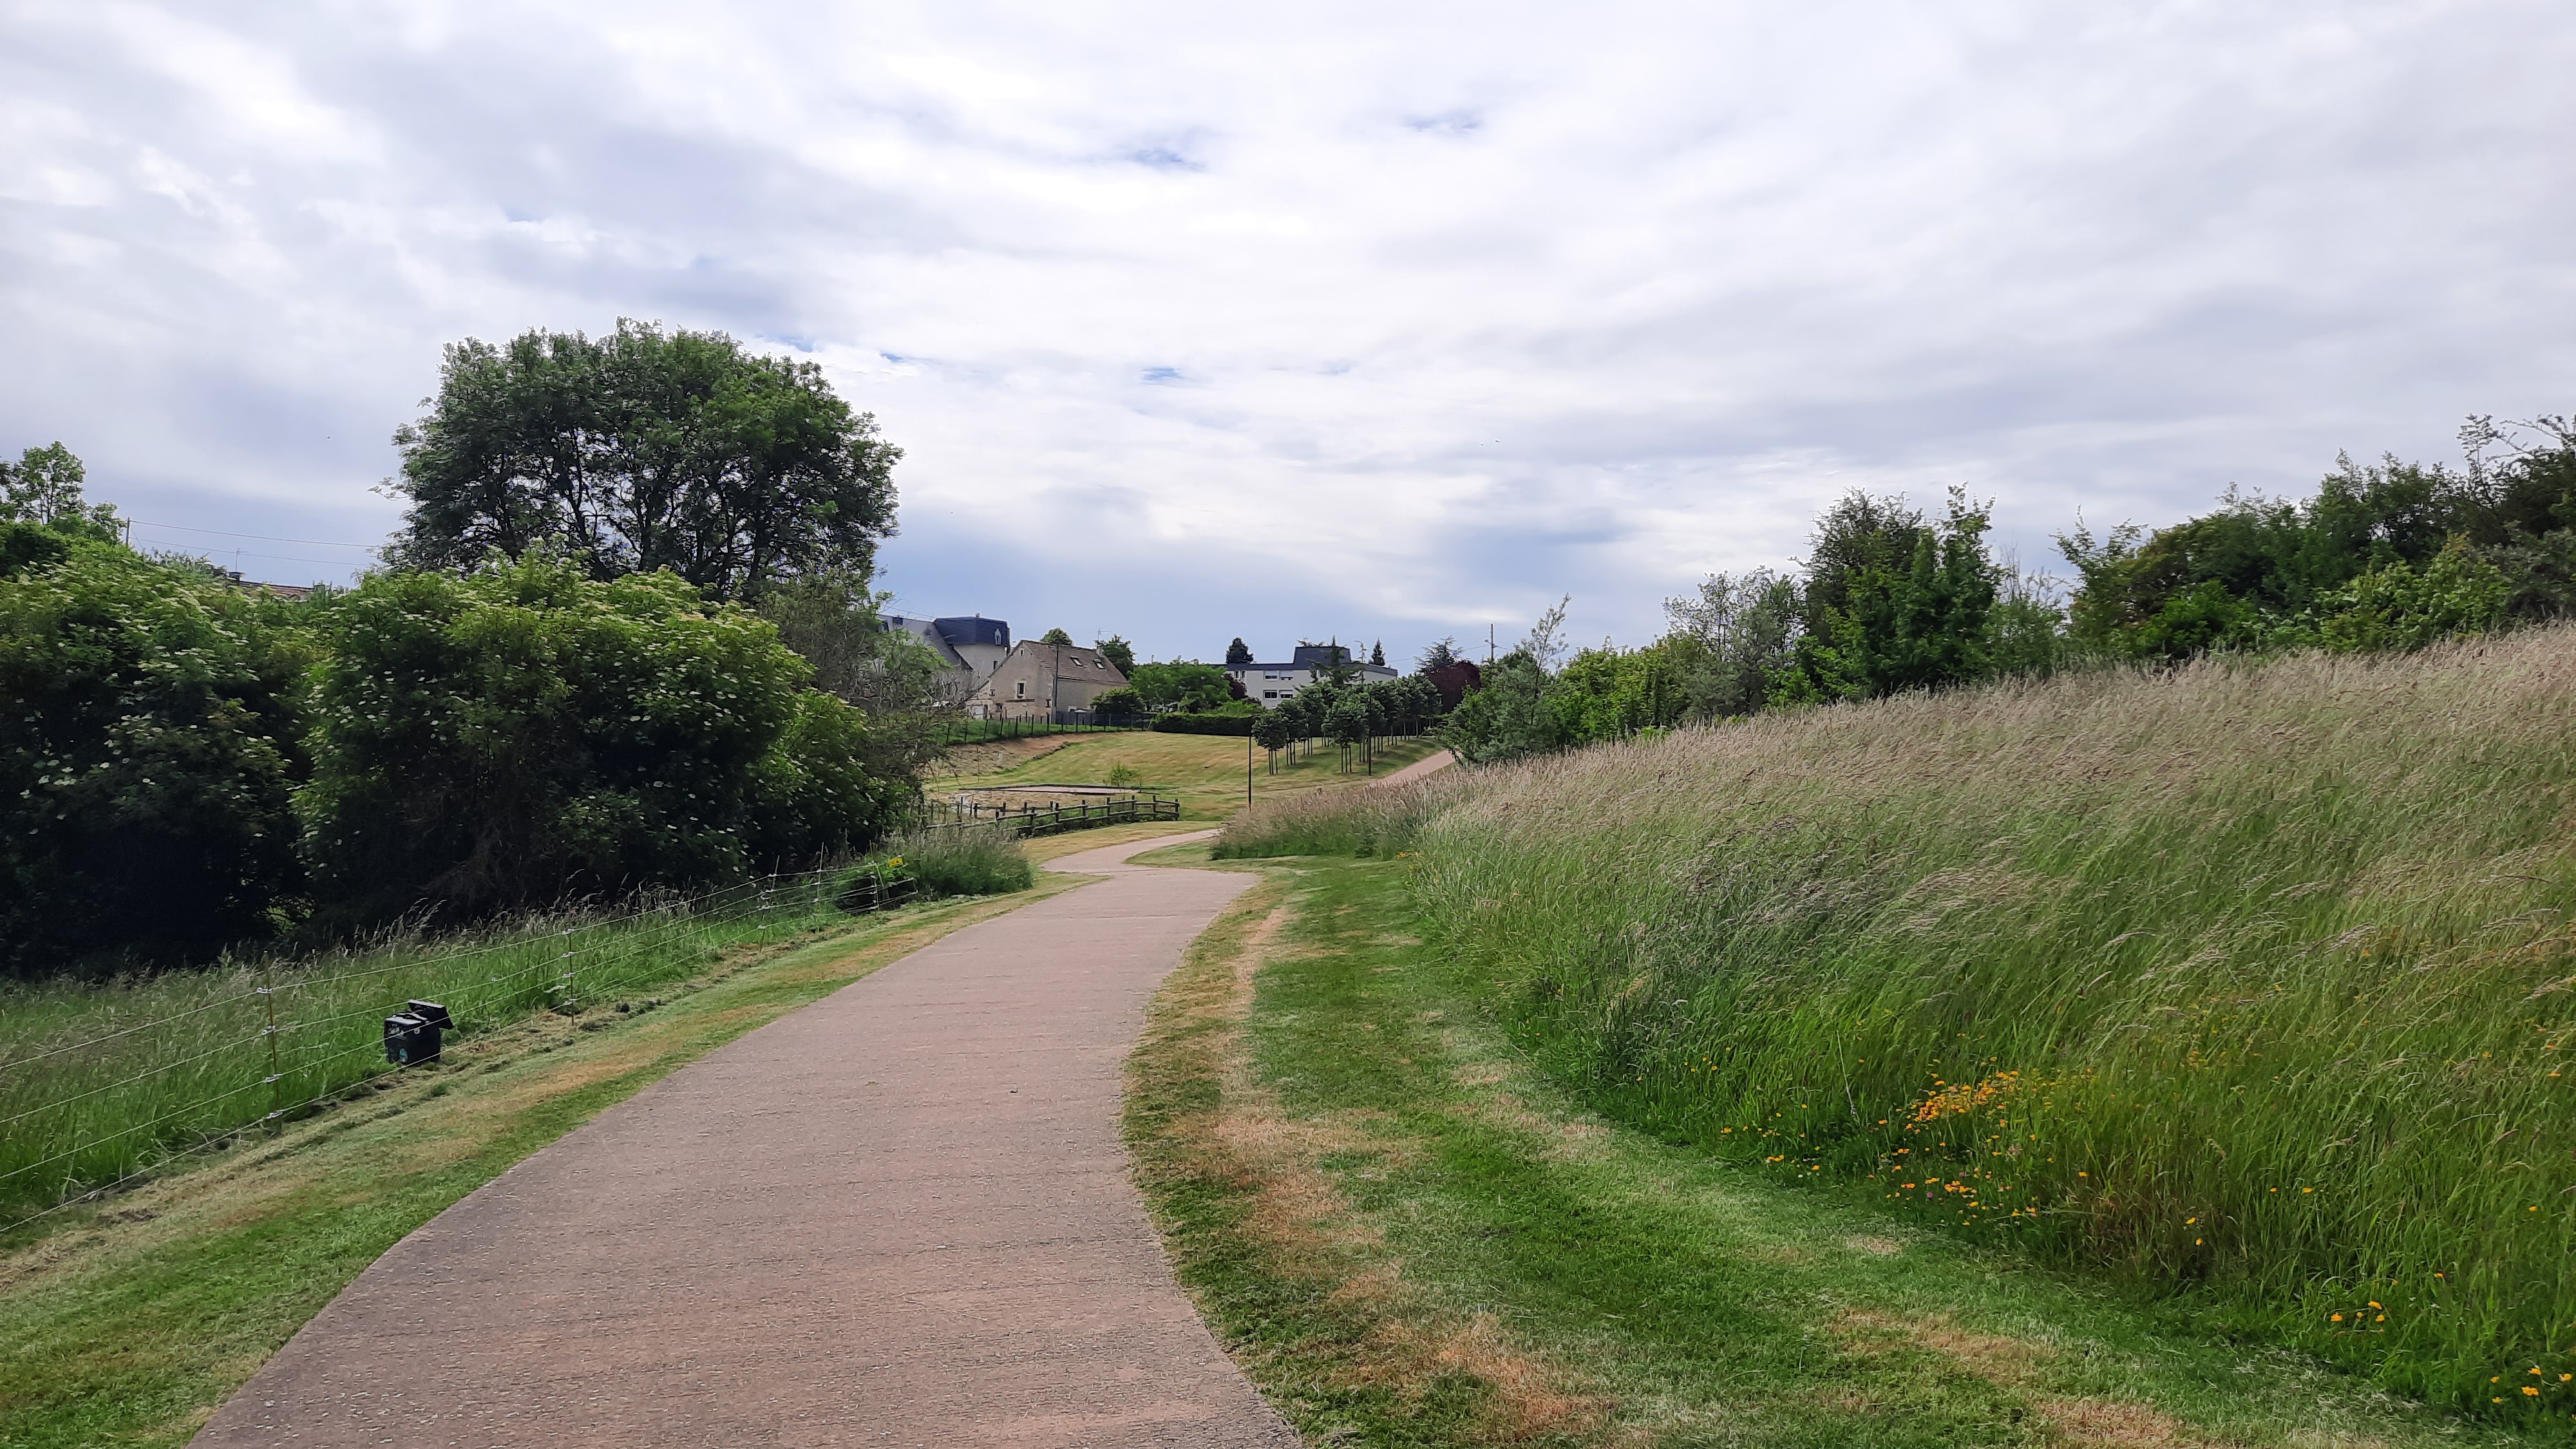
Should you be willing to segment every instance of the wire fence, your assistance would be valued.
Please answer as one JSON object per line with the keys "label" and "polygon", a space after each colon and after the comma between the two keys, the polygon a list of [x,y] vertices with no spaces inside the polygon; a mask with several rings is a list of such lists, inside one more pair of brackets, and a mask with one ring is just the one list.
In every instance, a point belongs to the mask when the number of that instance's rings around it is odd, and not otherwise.
{"label": "wire fence", "polygon": [[[462,940],[393,943],[310,961],[175,972],[105,987],[82,982],[23,988],[6,997],[0,1050],[0,1234],[135,1180],[182,1156],[309,1112],[400,1067],[386,1060],[385,1021],[415,1000],[442,1004],[466,1038],[550,1010],[576,1015],[699,973],[730,949],[777,941],[854,914],[889,909],[919,898],[920,885],[906,874],[864,864],[773,875],[705,892],[528,920]],[[919,829],[996,831],[1012,839],[1135,821],[1178,820],[1178,799],[1134,797],[1095,803],[1019,808],[925,801]]]}
{"label": "wire fence", "polygon": [[0,1212],[9,1230],[136,1178],[178,1156],[302,1114],[397,1068],[385,1060],[384,1020],[414,1000],[439,1002],[467,1037],[550,1009],[572,1015],[698,973],[732,948],[781,940],[855,911],[882,909],[911,899],[912,883],[839,867],[769,876],[690,896],[634,904],[614,912],[556,916],[426,951],[416,942],[310,963],[172,973],[121,986],[39,988],[10,1000],[18,1025],[0,1028]]}

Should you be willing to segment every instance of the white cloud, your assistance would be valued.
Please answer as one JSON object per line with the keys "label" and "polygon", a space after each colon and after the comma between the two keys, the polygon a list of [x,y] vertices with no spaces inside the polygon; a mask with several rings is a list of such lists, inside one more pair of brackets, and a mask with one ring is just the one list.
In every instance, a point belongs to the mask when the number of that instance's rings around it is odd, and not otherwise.
{"label": "white cloud", "polygon": [[130,510],[176,522],[309,538],[373,538],[393,507],[368,493],[448,340],[645,316],[810,350],[904,448],[905,531],[885,560],[908,605],[1123,632],[1154,653],[1210,653],[1238,632],[1271,649],[1302,633],[1507,633],[1570,588],[1578,634],[1640,637],[1700,571],[1783,561],[1817,506],[1847,487],[1988,493],[2027,562],[2074,516],[2176,518],[2229,482],[2296,490],[2346,448],[2439,454],[2460,413],[2564,408],[2576,346],[2557,322],[2576,298],[2564,142],[2576,16],[2551,4],[2162,5],[2082,12],[2018,1],[1951,7],[1332,7],[1262,15],[1179,7],[783,7],[279,4],[214,22],[201,9],[29,8],[0,19],[0,319],[22,343],[0,367],[0,443],[65,438]]}

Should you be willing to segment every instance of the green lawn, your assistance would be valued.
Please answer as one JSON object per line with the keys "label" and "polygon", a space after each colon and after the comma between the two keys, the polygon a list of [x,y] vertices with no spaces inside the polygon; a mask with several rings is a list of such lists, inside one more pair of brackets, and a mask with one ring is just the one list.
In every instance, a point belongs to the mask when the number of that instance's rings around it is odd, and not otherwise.
{"label": "green lawn", "polygon": [[[2298,1352],[2233,1343],[2164,1306],[1943,1236],[1880,1208],[1873,1187],[1783,1182],[1584,1113],[1513,1050],[1454,971],[1420,945],[1406,884],[1412,862],[1299,859],[1283,864],[1203,939],[1157,1001],[1146,1044],[1131,1063],[1129,1138],[1182,1278],[1238,1359],[1312,1443],[1425,1446],[1481,1443],[1764,1446],[2500,1444],[2544,1441],[2403,1404]],[[1191,845],[1155,853],[1169,864],[1206,851]]]}
{"label": "green lawn", "polygon": [[[1221,820],[1245,804],[1247,739],[1135,731],[1080,737],[1014,767],[931,781],[926,788],[934,798],[957,788],[1042,784],[1109,784],[1114,770],[1129,771],[1134,789],[1181,800],[1184,819]],[[1390,773],[1433,752],[1437,747],[1427,739],[1380,741],[1374,775],[1362,773],[1356,763],[1345,773],[1339,749],[1328,747],[1273,772],[1263,751],[1251,749],[1253,797],[1260,799],[1356,784]]]}

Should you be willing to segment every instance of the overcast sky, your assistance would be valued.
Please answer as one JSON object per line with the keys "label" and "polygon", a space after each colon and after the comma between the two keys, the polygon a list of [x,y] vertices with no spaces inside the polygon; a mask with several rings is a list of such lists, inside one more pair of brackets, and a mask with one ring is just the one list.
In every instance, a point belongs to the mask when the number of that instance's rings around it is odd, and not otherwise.
{"label": "overcast sky", "polygon": [[0,448],[62,439],[152,545],[193,544],[274,581],[340,576],[395,524],[390,436],[433,388],[443,343],[649,318],[812,355],[901,447],[902,524],[881,576],[906,612],[1005,616],[1019,632],[1123,633],[1149,655],[1215,657],[1239,633],[1268,659],[1300,638],[1512,638],[1563,592],[1577,640],[1651,638],[1662,601],[1709,571],[1788,563],[1818,506],[1854,486],[1935,500],[1953,482],[1997,500],[1999,533],[2029,567],[2063,569],[2047,539],[2074,520],[2166,522],[2203,508],[2224,485],[2302,493],[2342,450],[2447,458],[2460,417],[2576,408],[2576,5],[2533,3],[1349,6],[422,4],[0,4]]}

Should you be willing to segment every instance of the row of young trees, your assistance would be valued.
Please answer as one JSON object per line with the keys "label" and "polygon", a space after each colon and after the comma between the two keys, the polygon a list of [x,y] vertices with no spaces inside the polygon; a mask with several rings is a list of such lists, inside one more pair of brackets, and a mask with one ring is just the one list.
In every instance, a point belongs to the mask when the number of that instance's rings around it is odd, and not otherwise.
{"label": "row of young trees", "polygon": [[1485,667],[1483,687],[1450,715],[1443,738],[1473,762],[1539,753],[1673,725],[2053,670],[2088,661],[2175,661],[2214,649],[2397,649],[2576,611],[2576,421],[2547,417],[2509,428],[2475,417],[2463,430],[2465,465],[2339,462],[2310,499],[2275,500],[2229,492],[2213,512],[2152,532],[2126,524],[2099,538],[2080,525],[2056,541],[2078,576],[2070,595],[1998,563],[1987,544],[1990,512],[1954,488],[1939,515],[1855,491],[1820,516],[1802,569],[1711,576],[1691,595],[1666,601],[1667,632],[1643,648],[1570,651],[1562,639],[1564,604],[1546,613],[1516,649]]}
{"label": "row of young trees", "polygon": [[0,881],[0,974],[109,970],[193,960],[248,941],[338,934],[401,919],[463,920],[574,896],[718,883],[863,845],[910,810],[921,766],[936,753],[936,657],[878,619],[867,570],[892,525],[891,450],[809,370],[743,354],[728,338],[623,325],[612,339],[534,332],[503,349],[460,343],[423,421],[399,434],[410,513],[384,570],[297,601],[251,593],[204,562],[126,548],[112,510],[84,500],[79,462],[57,444],[0,468]]}
{"label": "row of young trees", "polygon": [[1353,668],[1347,666],[1299,690],[1252,721],[1251,738],[1268,753],[1269,766],[1275,773],[1283,751],[1292,759],[1319,741],[1330,742],[1343,751],[1342,765],[1346,771],[1356,758],[1363,768],[1374,767],[1374,746],[1379,739],[1423,733],[1440,716],[1443,701],[1438,688],[1421,675],[1363,683],[1352,683]]}

